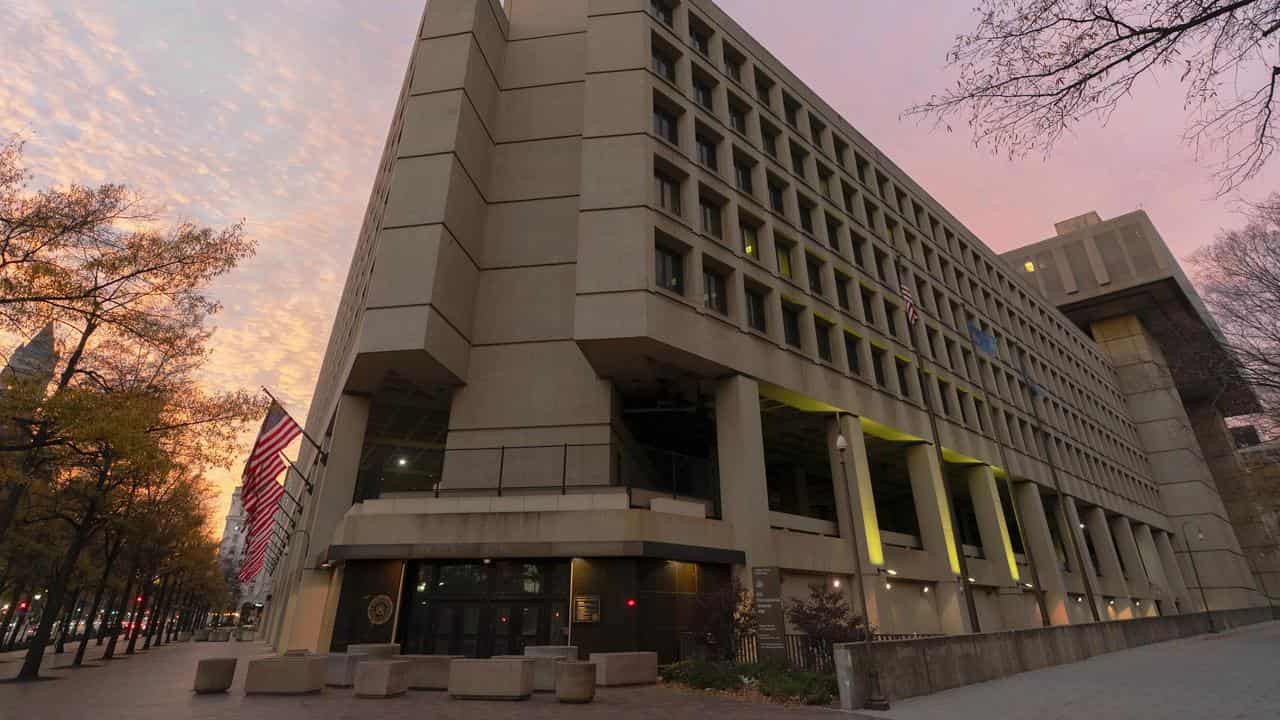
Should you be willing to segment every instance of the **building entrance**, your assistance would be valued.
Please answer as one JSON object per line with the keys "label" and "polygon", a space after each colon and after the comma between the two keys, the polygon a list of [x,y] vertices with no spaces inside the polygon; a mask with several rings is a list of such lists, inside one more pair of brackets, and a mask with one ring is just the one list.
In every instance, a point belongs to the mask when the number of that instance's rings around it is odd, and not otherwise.
{"label": "building entrance", "polygon": [[447,654],[480,657],[522,653],[527,645],[567,644],[569,561],[509,561],[443,563],[424,561],[410,564],[406,578],[404,614],[399,625],[399,639],[406,654]]}

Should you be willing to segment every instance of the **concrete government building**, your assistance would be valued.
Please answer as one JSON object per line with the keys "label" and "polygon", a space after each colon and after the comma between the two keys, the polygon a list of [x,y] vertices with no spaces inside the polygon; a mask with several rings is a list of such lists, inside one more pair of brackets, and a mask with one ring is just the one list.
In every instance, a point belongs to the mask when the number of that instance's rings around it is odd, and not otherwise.
{"label": "concrete government building", "polygon": [[[327,455],[302,454],[316,484],[276,573],[265,626],[276,649],[341,649],[351,642],[402,642],[406,653],[504,654],[528,644],[575,644],[587,651],[646,649],[676,658],[700,596],[738,577],[763,600],[806,596],[813,582],[841,588],[860,609],[855,553],[859,553],[870,621],[883,634],[961,633],[1140,617],[1267,604],[1256,579],[1278,555],[1245,556],[1237,527],[1258,527],[1247,503],[1223,503],[1242,469],[1222,417],[1253,412],[1258,401],[1228,373],[1195,374],[1174,356],[1192,346],[1214,355],[1218,330],[1144,212],[1103,221],[1093,213],[1059,224],[1056,237],[999,257],[709,0],[483,0],[430,0],[418,32],[306,424]],[[920,320],[910,323],[902,288],[914,297]]]}

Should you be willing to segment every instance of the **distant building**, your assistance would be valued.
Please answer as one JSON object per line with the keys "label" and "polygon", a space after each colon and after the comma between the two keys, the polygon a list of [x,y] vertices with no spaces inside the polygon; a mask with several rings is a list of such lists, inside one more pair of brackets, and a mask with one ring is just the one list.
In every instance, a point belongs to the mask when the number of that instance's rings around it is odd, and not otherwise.
{"label": "distant building", "polygon": [[264,570],[248,583],[239,583],[238,574],[247,550],[247,516],[244,511],[241,497],[242,487],[237,487],[233,493],[231,503],[225,520],[223,532],[219,547],[219,564],[232,589],[237,608],[242,618],[246,620],[256,618],[259,611],[270,597],[272,581],[270,575]]}
{"label": "distant building", "polygon": [[1157,321],[1161,312],[1181,318],[1213,361],[1215,325],[1144,212],[1105,221],[1092,214],[1059,226],[1057,238],[999,256],[710,0],[523,1],[437,0],[426,5],[306,422],[327,450],[280,573],[268,636],[278,649],[342,650],[350,643],[399,642],[407,653],[496,654],[569,641],[586,651],[646,649],[677,658],[699,597],[740,577],[773,612],[818,584],[868,591],[865,612],[880,633],[961,633],[1135,618],[1266,605],[1235,534],[1247,512],[1222,509],[1241,473],[1223,417],[1253,412],[1257,399],[1228,373],[1204,379],[1169,363],[1185,350]]}
{"label": "distant building", "polygon": [[0,372],[0,393],[9,381],[16,379],[47,383],[51,380],[58,360],[52,323],[48,323],[30,340],[17,348],[11,355],[7,364]]}

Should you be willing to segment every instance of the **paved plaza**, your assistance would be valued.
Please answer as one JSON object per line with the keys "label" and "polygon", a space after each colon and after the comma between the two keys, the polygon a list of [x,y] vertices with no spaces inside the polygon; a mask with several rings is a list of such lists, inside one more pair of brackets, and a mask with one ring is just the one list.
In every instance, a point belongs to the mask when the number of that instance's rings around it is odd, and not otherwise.
{"label": "paved plaza", "polygon": [[[56,669],[69,660],[69,655],[49,656],[50,681],[24,685],[0,684],[0,720],[73,720],[92,716],[96,720],[217,720],[237,718],[248,720],[395,720],[430,717],[436,720],[541,720],[558,717],[579,720],[635,720],[724,717],[739,720],[820,720],[852,716],[833,709],[753,704],[715,696],[656,687],[601,690],[595,703],[583,706],[560,705],[544,693],[522,703],[451,702],[443,692],[415,692],[390,700],[355,699],[350,690],[328,689],[321,695],[294,697],[245,697],[242,692],[245,659],[268,652],[262,643],[189,643],[171,645],[75,671]],[[1280,621],[1211,636],[1200,636],[1097,657],[1084,662],[1022,674],[997,681],[898,702],[890,713],[859,712],[852,717],[915,720],[944,717],[953,720],[988,718],[1041,720],[1184,719],[1275,720],[1280,714]],[[230,655],[242,658],[232,693],[197,697],[189,691],[197,658]],[[16,673],[20,655],[0,655],[0,679]]]}

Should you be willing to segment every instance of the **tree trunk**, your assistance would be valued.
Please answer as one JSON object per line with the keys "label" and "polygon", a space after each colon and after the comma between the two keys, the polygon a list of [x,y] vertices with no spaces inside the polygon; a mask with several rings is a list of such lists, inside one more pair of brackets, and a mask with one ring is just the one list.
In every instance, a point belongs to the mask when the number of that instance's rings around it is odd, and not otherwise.
{"label": "tree trunk", "polygon": [[112,624],[112,633],[105,652],[103,658],[108,660],[113,659],[121,629],[121,624],[128,608],[133,591],[134,581],[138,571],[138,561],[135,560],[127,577],[126,584],[121,597],[118,611]]}
{"label": "tree trunk", "polygon": [[152,606],[142,649],[146,650],[150,648],[154,638],[164,623],[164,606],[170,590],[171,576],[167,574],[162,581],[160,589]]}
{"label": "tree trunk", "polygon": [[113,624],[113,619],[118,616],[120,610],[117,606],[120,600],[120,595],[118,591],[113,591],[107,602],[103,608],[103,616],[102,620],[98,625],[98,629],[95,641],[95,645],[101,647],[104,641],[109,634]]}
{"label": "tree trunk", "polygon": [[70,593],[71,601],[67,606],[61,622],[55,643],[55,654],[62,654],[65,650],[65,641],[78,616],[76,612],[83,589],[78,587]]}
{"label": "tree trunk", "polygon": [[[94,593],[83,633],[78,645],[75,657],[72,663],[72,667],[81,667],[90,636],[93,631],[94,624],[110,575],[116,554],[112,553],[105,559],[104,567],[100,580]],[[101,625],[107,624],[105,618]],[[98,639],[101,640],[101,632]]]}
{"label": "tree trunk", "polygon": [[142,578],[141,587],[141,601],[135,604],[132,620],[125,655],[135,655],[137,642],[144,610],[150,606],[152,598],[151,592],[152,584],[149,570]]}
{"label": "tree trunk", "polygon": [[[49,641],[53,625],[60,613],[67,594],[68,585],[76,567],[77,562],[87,542],[86,524],[76,528],[61,565],[52,579],[46,598],[46,605],[35,634],[32,639],[22,666],[15,680],[20,682],[38,680],[45,649]],[[92,510],[87,514],[92,517]]]}

